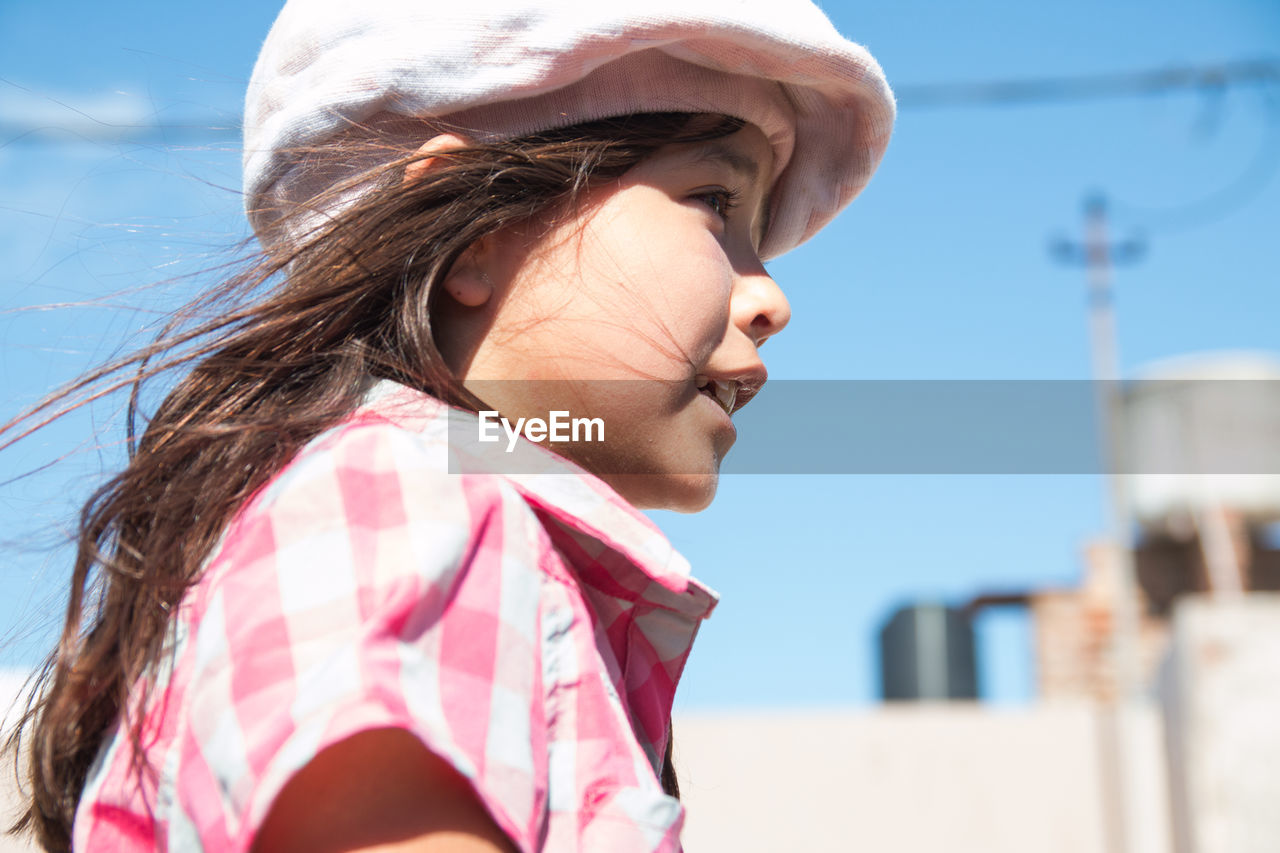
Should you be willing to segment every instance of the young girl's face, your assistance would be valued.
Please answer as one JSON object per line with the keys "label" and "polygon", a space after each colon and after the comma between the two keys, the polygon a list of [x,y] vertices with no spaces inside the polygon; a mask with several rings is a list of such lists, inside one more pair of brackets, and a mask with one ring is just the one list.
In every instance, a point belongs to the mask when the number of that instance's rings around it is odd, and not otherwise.
{"label": "young girl's face", "polygon": [[439,318],[439,341],[447,363],[470,389],[514,424],[517,417],[546,417],[553,409],[604,420],[605,441],[550,445],[594,472],[637,506],[694,510],[704,508],[714,494],[720,463],[737,436],[729,414],[760,387],[767,375],[757,347],[788,323],[789,305],[758,256],[773,165],[771,147],[759,129],[748,125],[719,140],[667,146],[614,182],[591,191],[578,213],[547,232],[543,224],[508,229],[488,238],[455,266],[445,290],[478,289],[483,299],[448,299]]}

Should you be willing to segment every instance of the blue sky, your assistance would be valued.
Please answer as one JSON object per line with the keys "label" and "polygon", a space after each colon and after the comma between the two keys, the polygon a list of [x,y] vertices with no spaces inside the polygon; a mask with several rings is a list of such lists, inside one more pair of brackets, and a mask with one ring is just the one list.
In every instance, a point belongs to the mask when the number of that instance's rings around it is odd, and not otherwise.
{"label": "blue sky", "polygon": [[[1051,260],[1050,239],[1080,236],[1082,199],[1096,189],[1111,199],[1116,237],[1145,234],[1147,257],[1117,273],[1116,310],[1123,372],[1182,353],[1231,349],[1280,351],[1279,240],[1280,83],[1065,102],[903,109],[885,162],[865,194],[819,237],[769,266],[792,302],[793,322],[764,352],[774,379],[1084,379],[1091,375],[1082,272]],[[84,113],[106,123],[234,122],[254,56],[276,10],[271,3],[178,4],[153,0],[114,5],[6,0],[0,9],[0,126],[35,121],[51,129],[19,139],[0,130],[0,369],[6,418],[50,387],[125,347],[149,317],[145,310],[169,303],[183,289],[145,286],[217,262],[246,231],[239,213],[237,140],[226,133],[166,136],[141,144],[83,138]],[[684,707],[843,705],[872,702],[877,694],[875,633],[893,606],[911,599],[961,601],[981,591],[1074,585],[1084,541],[1104,531],[1103,482],[1096,476],[751,476],[726,477],[713,508],[694,516],[654,515],[723,602],[700,636],[679,700]],[[841,32],[871,48],[899,92],[924,84],[1062,77],[1280,58],[1280,5],[1264,0],[1170,0],[1166,2],[832,2],[822,4]],[[65,576],[65,551],[47,549],[114,452],[122,430],[112,407],[98,407],[3,453],[1,477],[71,454],[53,470],[0,490],[0,629],[19,632],[0,653],[0,663],[28,664],[48,637]],[[995,614],[979,626],[986,688],[998,702],[1023,701],[1031,686],[1028,626],[1014,614]],[[97,308],[25,310],[29,305],[108,298]]]}

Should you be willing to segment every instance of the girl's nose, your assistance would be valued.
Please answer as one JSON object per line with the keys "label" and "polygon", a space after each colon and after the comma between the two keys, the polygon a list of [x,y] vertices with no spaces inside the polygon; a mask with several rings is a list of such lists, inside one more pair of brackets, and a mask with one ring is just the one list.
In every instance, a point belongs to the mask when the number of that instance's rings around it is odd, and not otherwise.
{"label": "girl's nose", "polygon": [[768,338],[782,330],[790,320],[791,312],[789,303],[779,286],[763,267],[759,266],[755,271],[740,276],[731,303],[731,314],[734,322],[758,347]]}

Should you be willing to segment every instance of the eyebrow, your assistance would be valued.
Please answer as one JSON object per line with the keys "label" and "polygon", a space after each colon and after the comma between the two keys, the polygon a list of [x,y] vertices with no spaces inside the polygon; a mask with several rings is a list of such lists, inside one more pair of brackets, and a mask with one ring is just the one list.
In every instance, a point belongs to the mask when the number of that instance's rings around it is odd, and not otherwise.
{"label": "eyebrow", "polygon": [[[756,182],[760,175],[760,167],[756,161],[745,156],[719,141],[711,141],[702,145],[694,162],[711,161],[720,162],[739,174],[750,182]],[[770,221],[772,187],[768,187],[762,195],[759,217],[759,227],[756,244],[758,249],[769,229]]]}
{"label": "eyebrow", "polygon": [[708,160],[720,162],[754,182],[759,176],[759,167],[755,160],[745,156],[718,141],[704,143],[695,161],[704,161]]}

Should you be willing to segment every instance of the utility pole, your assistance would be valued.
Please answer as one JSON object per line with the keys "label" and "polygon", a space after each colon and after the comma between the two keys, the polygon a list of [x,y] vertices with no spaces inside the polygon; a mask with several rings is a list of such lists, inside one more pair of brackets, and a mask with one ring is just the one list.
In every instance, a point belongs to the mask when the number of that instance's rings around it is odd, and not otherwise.
{"label": "utility pole", "polygon": [[1108,491],[1108,526],[1113,548],[1115,578],[1110,651],[1115,676],[1114,711],[1110,728],[1111,748],[1101,758],[1110,775],[1110,846],[1112,853],[1135,853],[1144,847],[1140,822],[1136,820],[1134,751],[1131,724],[1135,709],[1144,697],[1139,663],[1140,617],[1132,538],[1134,517],[1128,490],[1124,442],[1125,428],[1113,302],[1112,270],[1115,265],[1138,260],[1146,246],[1138,239],[1114,244],[1109,241],[1106,202],[1100,193],[1087,198],[1084,205],[1084,243],[1056,241],[1052,252],[1058,261],[1085,267],[1087,275],[1090,336],[1093,374],[1100,420],[1099,426]]}

